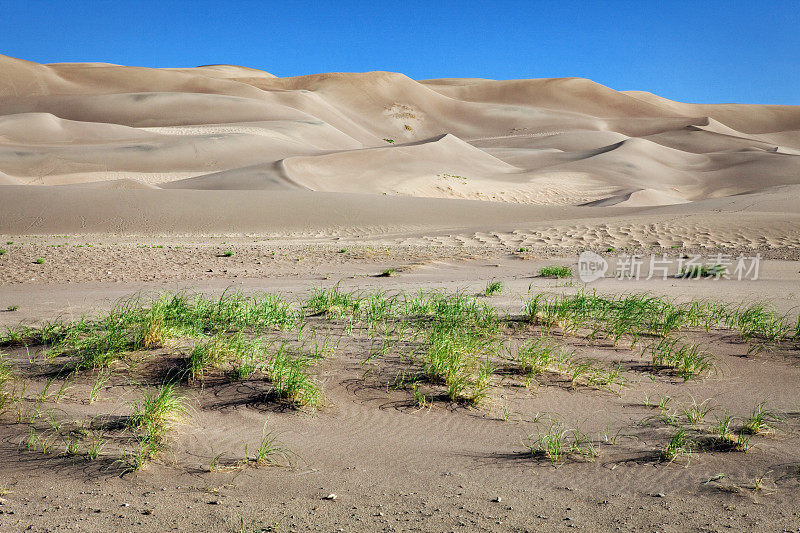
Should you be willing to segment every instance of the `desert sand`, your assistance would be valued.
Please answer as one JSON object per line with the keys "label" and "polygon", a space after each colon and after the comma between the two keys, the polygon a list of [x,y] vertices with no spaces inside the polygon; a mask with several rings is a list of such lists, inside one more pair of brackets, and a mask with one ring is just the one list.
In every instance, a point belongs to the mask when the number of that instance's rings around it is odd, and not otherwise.
{"label": "desert sand", "polygon": [[[0,411],[0,530],[5,531],[243,531],[532,531],[561,529],[654,531],[793,530],[800,528],[800,346],[795,332],[800,299],[800,106],[679,103],[641,91],[619,91],[579,78],[518,80],[454,79],[414,80],[396,72],[332,73],[285,78],[237,65],[158,69],[92,63],[43,65],[0,55],[0,344],[0,353],[17,377],[3,385],[19,397]],[[277,294],[303,316],[303,328],[267,328],[246,334],[309,349],[324,343],[331,348],[307,370],[323,399],[314,408],[274,397],[274,378],[265,369],[246,379],[231,379],[231,368],[212,368],[203,380],[186,378],[186,363],[200,337],[178,332],[148,349],[127,349],[106,365],[74,369],[75,352],[45,358],[53,344],[12,340],[12,332],[104,316],[121,301],[136,297],[145,305],[163,292],[213,296]],[[708,352],[714,367],[687,378],[652,369],[646,349],[659,335],[616,342],[558,323],[547,330],[523,309],[533,296],[581,293],[606,296],[648,293],[678,304],[718,302],[738,311],[762,302],[786,326],[779,339],[747,338],[734,325],[685,326],[673,337]],[[309,305],[315,290],[337,288],[355,295],[402,299],[419,293],[455,295],[496,308],[500,327],[489,336],[501,343],[486,399],[449,398],[442,382],[421,378],[428,329],[402,341],[383,330]],[[170,428],[157,453],[136,470],[130,455],[143,438],[132,427],[134,403],[167,381],[176,382],[187,410]],[[622,382],[605,388],[552,367],[528,384],[512,362],[520,346],[544,336],[580,361],[621,371]],[[717,255],[762,257],[758,280],[675,278],[677,261],[695,255],[711,260]],[[595,455],[567,454],[554,460],[527,447],[555,420],[588,438]],[[537,276],[540,268],[557,265],[577,270],[578,253],[594,250],[611,264],[606,277],[591,283]],[[666,279],[623,280],[613,277],[621,255],[666,256],[673,265]],[[729,413],[736,431],[762,403],[772,418],[739,449],[714,441],[713,427]],[[264,430],[291,453],[272,464],[250,460]],[[663,453],[678,427],[696,441],[673,459]],[[686,415],[699,405],[708,410],[698,422]],[[103,442],[98,457],[89,457],[93,438]],[[499,294],[484,294],[490,282],[502,284]],[[391,347],[371,359],[377,345]]]}

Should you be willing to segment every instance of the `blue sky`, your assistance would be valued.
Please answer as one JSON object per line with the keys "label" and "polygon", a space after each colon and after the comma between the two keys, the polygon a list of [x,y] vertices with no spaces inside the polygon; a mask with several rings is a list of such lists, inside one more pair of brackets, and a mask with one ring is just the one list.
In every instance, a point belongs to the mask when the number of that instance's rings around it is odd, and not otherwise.
{"label": "blue sky", "polygon": [[283,76],[335,71],[395,70],[416,79],[440,77],[479,77],[501,79],[579,76],[621,90],[646,90],[683,102],[800,104],[800,0],[760,2],[726,1],[589,1],[580,2],[496,1],[297,1],[87,1],[0,0],[0,53],[37,62],[94,61],[156,67],[227,63],[255,67]]}

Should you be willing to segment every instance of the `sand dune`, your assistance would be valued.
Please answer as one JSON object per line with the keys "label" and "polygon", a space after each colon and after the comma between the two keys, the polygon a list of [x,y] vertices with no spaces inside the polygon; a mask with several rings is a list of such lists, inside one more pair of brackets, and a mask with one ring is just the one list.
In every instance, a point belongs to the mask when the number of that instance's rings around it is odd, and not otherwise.
{"label": "sand dune", "polygon": [[[637,91],[622,92],[579,78],[498,81],[474,78],[417,81],[392,72],[332,73],[286,78],[234,65],[152,69],[97,63],[39,64],[0,56],[0,333],[0,419],[0,528],[97,531],[136,530],[554,530],[561,526],[597,530],[669,530],[674,522],[756,531],[764,523],[788,532],[798,530],[799,401],[797,313],[800,249],[800,107],[684,104]],[[602,297],[571,319],[549,321],[527,304],[584,291]],[[581,277],[579,254],[590,249],[607,261],[605,274],[588,286]],[[697,262],[731,266],[721,279],[679,279],[675,274]],[[539,269],[556,265],[576,270],[574,279],[551,279]],[[157,421],[147,406],[150,397],[170,403]],[[670,263],[670,277],[655,273],[654,261]],[[435,377],[429,370],[446,359],[451,369]],[[686,440],[673,458],[667,454],[682,433]],[[736,276],[746,256],[755,272]],[[302,407],[319,393],[318,409]]]}
{"label": "sand dune", "polygon": [[[396,72],[333,73],[283,78],[258,70],[231,65],[154,69],[97,63],[65,63],[46,65],[0,56],[0,205],[5,214],[0,231],[18,227],[7,213],[17,212],[20,197],[33,198],[18,185],[42,187],[81,185],[76,191],[89,198],[82,210],[100,201],[101,191],[115,191],[102,202],[137,203],[130,195],[145,189],[164,210],[187,201],[189,192],[259,191],[263,194],[296,191],[313,207],[318,194],[363,194],[362,203],[399,201],[396,196],[492,201],[493,209],[504,203],[575,207],[574,218],[595,217],[586,209],[627,209],[688,203],[694,209],[703,209],[703,200],[800,184],[800,109],[796,106],[682,104],[640,91],[619,91],[579,78],[518,80],[444,79],[416,81]],[[64,188],[35,194],[54,213]],[[309,211],[298,204],[291,215],[302,220]],[[253,214],[240,209],[234,215],[253,220]],[[135,228],[137,218],[123,222],[124,227]]]}

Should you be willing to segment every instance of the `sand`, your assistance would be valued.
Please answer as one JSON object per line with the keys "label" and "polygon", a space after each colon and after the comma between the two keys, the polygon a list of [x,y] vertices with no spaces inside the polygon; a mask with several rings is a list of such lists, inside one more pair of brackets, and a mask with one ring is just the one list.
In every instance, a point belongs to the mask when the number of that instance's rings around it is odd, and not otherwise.
{"label": "sand", "polygon": [[[0,55],[0,250],[0,329],[101,314],[121,299],[173,290],[213,295],[279,293],[291,301],[305,301],[315,287],[412,294],[421,290],[462,291],[518,318],[523,300],[538,292],[654,293],[679,301],[765,302],[792,322],[800,309],[800,107],[790,106],[684,104],[639,91],[617,91],[581,78],[497,81],[480,79],[413,80],[397,72],[334,73],[286,78],[235,65],[150,69],[95,63],[42,65]],[[55,531],[252,530],[527,531],[560,529],[661,531],[794,530],[800,528],[798,343],[786,342],[753,356],[731,331],[689,331],[686,337],[713,352],[719,372],[687,383],[643,370],[640,350],[566,338],[578,355],[623,366],[629,382],[619,393],[577,387],[555,378],[528,389],[509,377],[492,390],[491,400],[477,407],[436,399],[430,408],[416,408],[409,389],[387,387],[404,368],[399,352],[365,367],[366,335],[344,335],[341,324],[311,316],[310,325],[339,343],[336,353],[312,369],[326,400],[317,411],[300,411],[264,399],[264,380],[231,383],[224,379],[185,389],[191,412],[171,433],[165,451],[140,472],[122,473],[119,450],[110,444],[97,461],[27,449],[28,425],[0,416],[0,531]],[[671,430],[645,422],[656,413],[647,403],[669,395],[676,411],[707,399],[714,407],[708,422],[727,412],[743,418],[761,401],[785,419],[774,433],[756,438],[748,452],[697,452],[668,465],[657,457]],[[631,281],[607,277],[592,283],[535,277],[539,267],[558,264],[577,268],[578,253],[592,249],[615,266],[621,254],[665,255],[675,264],[685,255],[762,255],[757,281],[659,279]],[[63,421],[120,418],[163,369],[155,364],[120,368],[93,404],[87,401],[92,379],[82,375],[49,411]],[[554,464],[528,454],[524,442],[552,415],[590,434],[600,455],[593,460]],[[229,468],[257,443],[265,426],[297,456],[292,466],[209,469],[215,458]],[[32,399],[46,386],[48,373],[32,371],[26,349],[2,348],[27,375]],[[492,280],[504,283],[503,294],[489,298],[477,296]],[[507,334],[516,343],[535,334],[523,328]],[[154,361],[171,361],[181,350],[165,348]],[[614,445],[603,440],[608,431],[619,434]],[[46,435],[47,418],[33,422]]]}

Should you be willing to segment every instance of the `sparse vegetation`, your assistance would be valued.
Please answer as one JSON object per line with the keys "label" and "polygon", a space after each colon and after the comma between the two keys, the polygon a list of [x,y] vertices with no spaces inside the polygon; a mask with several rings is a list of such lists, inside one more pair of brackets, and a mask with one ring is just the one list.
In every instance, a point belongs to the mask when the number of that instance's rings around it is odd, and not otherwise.
{"label": "sparse vegetation", "polygon": [[548,277],[560,279],[561,278],[572,278],[574,275],[572,269],[568,267],[564,266],[547,266],[541,268],[538,275],[541,277]]}
{"label": "sparse vegetation", "polygon": [[702,278],[715,277],[717,278],[728,275],[728,270],[725,266],[718,264],[712,265],[695,265],[683,268],[677,275],[676,277],[683,278],[689,278],[693,279]]}
{"label": "sparse vegetation", "polygon": [[274,387],[275,396],[280,399],[285,399],[298,405],[313,408],[319,406],[322,401],[321,392],[309,374],[308,370],[313,360],[302,355],[294,357],[288,354],[283,344],[280,349],[273,355],[267,365],[267,374]]}
{"label": "sparse vegetation", "polygon": [[484,290],[484,296],[490,296],[502,293],[503,288],[503,284],[498,281],[489,282]]}
{"label": "sparse vegetation", "polygon": [[748,419],[744,422],[743,429],[743,433],[749,435],[759,435],[772,432],[783,419],[777,415],[766,409],[766,403],[762,402],[755,407]]}
{"label": "sparse vegetation", "polygon": [[277,442],[277,437],[266,430],[267,422],[265,422],[260,440],[253,456],[249,456],[247,446],[245,446],[245,461],[261,465],[267,465],[290,464],[294,454],[289,449],[282,446]]}
{"label": "sparse vegetation", "polygon": [[651,353],[653,371],[658,372],[665,369],[674,371],[686,381],[692,378],[703,374],[714,368],[714,364],[711,355],[699,349],[698,345],[681,343],[678,338],[664,338],[644,349]]}
{"label": "sparse vegetation", "polygon": [[678,457],[691,451],[692,443],[688,437],[685,429],[681,428],[673,433],[661,453],[661,458],[667,462],[674,462]]}
{"label": "sparse vegetation", "polygon": [[551,419],[546,427],[540,428],[536,435],[532,435],[528,437],[525,444],[532,455],[544,457],[555,463],[563,459],[575,458],[591,459],[599,455],[590,438],[577,427],[573,429],[567,429],[560,421]]}
{"label": "sparse vegetation", "polygon": [[166,384],[158,387],[155,391],[143,394],[142,398],[131,405],[131,413],[130,425],[131,429],[138,432],[140,448],[146,451],[146,455],[151,458],[155,457],[162,447],[169,429],[187,414],[187,408],[185,404],[185,398],[179,394],[174,384]]}
{"label": "sparse vegetation", "polygon": [[[493,280],[479,293],[424,291],[414,293],[349,291],[338,286],[314,290],[303,300],[289,302],[276,295],[245,296],[231,291],[215,298],[170,292],[146,301],[136,298],[120,302],[107,313],[71,321],[58,320],[8,328],[0,338],[0,344],[14,354],[14,365],[0,353],[0,416],[19,425],[18,443],[35,453],[61,452],[104,462],[113,454],[131,470],[141,469],[168,445],[171,428],[189,414],[187,397],[203,397],[202,389],[246,391],[247,397],[224,401],[273,402],[275,408],[319,408],[326,403],[314,368],[343,341],[351,354],[360,353],[364,382],[381,380],[393,397],[407,395],[398,404],[423,409],[493,409],[509,400],[509,390],[524,395],[540,395],[545,387],[560,387],[560,394],[597,394],[589,389],[621,393],[623,386],[640,387],[642,372],[652,381],[674,387],[715,370],[715,358],[699,346],[710,329],[734,330],[749,342],[790,344],[797,335],[795,324],[763,305],[733,306],[701,301],[676,304],[664,298],[645,294],[602,296],[592,293],[530,295],[522,304],[523,316],[501,313],[484,297],[502,292],[502,283]],[[700,402],[662,396],[656,401],[657,387],[644,402],[652,410],[647,420],[665,439],[651,449],[661,461],[672,462],[689,453],[744,452],[783,422],[781,417],[759,404],[748,417],[733,417],[707,400]],[[555,415],[524,442],[529,453],[555,462],[596,457],[595,442],[577,427],[570,429]],[[117,400],[117,394],[99,394],[135,382],[146,392],[130,405],[130,417],[81,421],[82,430],[57,414],[72,403],[100,403],[95,410]],[[234,464],[290,464],[291,455],[265,427],[259,442]],[[625,428],[608,429],[597,440],[614,446]],[[39,376],[29,392],[18,374],[29,367]],[[530,420],[523,410],[512,418],[513,423]],[[503,404],[503,420],[511,419],[511,408]],[[647,359],[637,364],[638,350]],[[219,456],[211,463],[219,469]]]}

